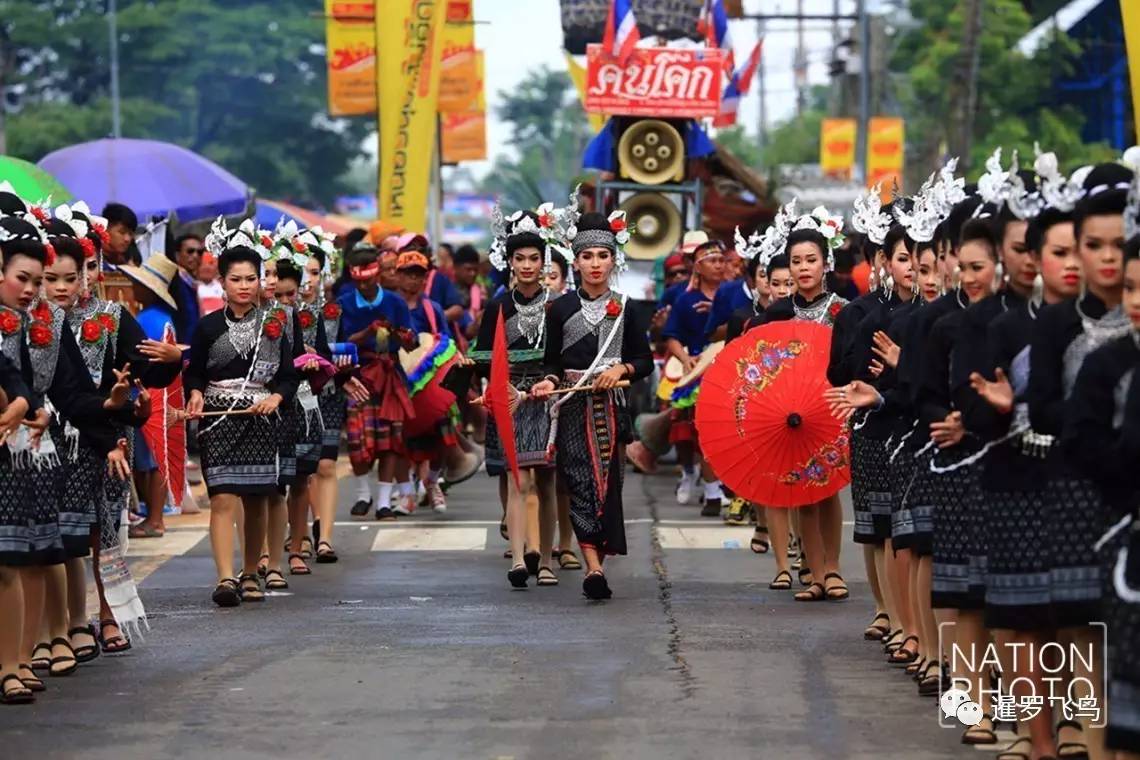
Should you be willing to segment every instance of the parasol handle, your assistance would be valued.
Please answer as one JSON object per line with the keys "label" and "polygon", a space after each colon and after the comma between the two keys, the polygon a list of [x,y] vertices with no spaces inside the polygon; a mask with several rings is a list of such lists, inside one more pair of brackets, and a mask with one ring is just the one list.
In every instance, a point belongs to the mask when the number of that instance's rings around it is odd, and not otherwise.
{"label": "parasol handle", "polygon": [[[585,391],[592,392],[596,390],[593,385],[576,386],[552,390],[549,395],[562,395]],[[621,380],[616,383],[614,388],[626,388],[630,386],[630,381],[626,380]],[[484,397],[481,396],[470,403],[476,406],[480,406],[484,405]],[[520,393],[520,401],[526,398],[529,394]]]}

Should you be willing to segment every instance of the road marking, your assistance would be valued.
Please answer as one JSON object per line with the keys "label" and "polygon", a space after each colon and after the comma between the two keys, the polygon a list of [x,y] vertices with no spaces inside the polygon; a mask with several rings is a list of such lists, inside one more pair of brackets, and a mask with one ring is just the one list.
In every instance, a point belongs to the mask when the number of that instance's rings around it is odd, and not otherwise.
{"label": "road marking", "polygon": [[127,556],[131,558],[140,557],[180,556],[190,550],[208,535],[208,529],[183,529],[167,531],[161,538],[135,539],[128,542]]}
{"label": "road marking", "polygon": [[733,549],[746,548],[747,544],[741,541],[743,535],[746,539],[750,529],[743,531],[737,527],[706,526],[702,527],[685,527],[659,526],[657,531],[661,546],[665,549]]}
{"label": "road marking", "polygon": [[487,544],[488,532],[486,528],[472,528],[466,527],[446,528],[438,525],[434,528],[414,527],[403,527],[385,528],[378,531],[372,546],[372,551],[485,551]]}

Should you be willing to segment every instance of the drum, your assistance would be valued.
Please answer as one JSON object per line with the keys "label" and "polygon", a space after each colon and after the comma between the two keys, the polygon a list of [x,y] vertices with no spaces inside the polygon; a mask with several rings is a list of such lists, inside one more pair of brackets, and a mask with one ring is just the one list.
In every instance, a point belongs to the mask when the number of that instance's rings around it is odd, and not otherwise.
{"label": "drum", "polygon": [[682,361],[671,355],[663,368],[657,390],[657,396],[660,401],[669,401],[672,393],[678,381],[684,373]]}
{"label": "drum", "polygon": [[723,349],[725,345],[725,341],[718,341],[707,346],[702,352],[694,366],[689,372],[679,378],[669,398],[671,406],[676,409],[685,409],[693,406],[696,402],[700,384],[700,380],[704,373]]}

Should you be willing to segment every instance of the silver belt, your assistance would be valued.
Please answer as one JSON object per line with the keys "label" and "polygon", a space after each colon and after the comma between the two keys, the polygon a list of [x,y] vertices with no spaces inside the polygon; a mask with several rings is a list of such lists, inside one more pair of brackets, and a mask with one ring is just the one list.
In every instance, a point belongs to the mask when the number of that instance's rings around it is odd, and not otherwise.
{"label": "silver belt", "polygon": [[217,381],[209,383],[204,394],[204,402],[213,406],[229,406],[244,402],[253,405],[263,400],[270,395],[268,389],[261,383],[237,381]]}

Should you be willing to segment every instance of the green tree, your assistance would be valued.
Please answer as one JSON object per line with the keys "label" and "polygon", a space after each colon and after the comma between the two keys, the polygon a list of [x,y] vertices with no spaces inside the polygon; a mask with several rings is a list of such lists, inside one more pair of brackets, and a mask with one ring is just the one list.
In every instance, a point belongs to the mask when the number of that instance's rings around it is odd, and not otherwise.
{"label": "green tree", "polygon": [[[1070,70],[1080,50],[1076,42],[1061,34],[1054,35],[1028,60],[1017,47],[1017,42],[1032,28],[1034,20],[1019,0],[985,0],[979,46],[976,117],[969,127],[972,135],[970,156],[961,158],[961,168],[975,177],[994,148],[1017,149],[1025,164],[1032,162],[1034,139],[1046,150],[1054,150],[1069,169],[1113,155],[1113,151],[1104,144],[1087,145],[1079,138],[1084,117],[1073,109],[1046,106],[1053,75]],[[963,4],[957,0],[909,0],[907,5],[914,22],[900,30],[892,41],[893,55],[890,63],[892,88],[906,122],[908,167],[907,187],[916,187],[937,164],[951,141],[953,121],[949,85],[960,70],[964,21]]]}
{"label": "green tree", "polygon": [[[259,194],[310,204],[328,204],[345,186],[342,179],[373,125],[372,120],[334,120],[327,117],[323,25],[310,0],[119,0],[119,21],[123,135],[172,141],[207,156],[254,187]],[[33,160],[68,144],[104,137],[110,132],[107,24],[104,0],[0,0],[0,82],[25,86],[24,108],[8,120],[9,152]]]}
{"label": "green tree", "polygon": [[592,135],[585,115],[568,74],[545,66],[530,73],[515,91],[500,91],[497,115],[511,125],[511,145],[518,155],[499,154],[494,160],[492,169],[484,179],[481,189],[499,196],[505,208],[531,208],[544,201],[563,202],[575,183],[587,177],[581,166],[583,152]]}

